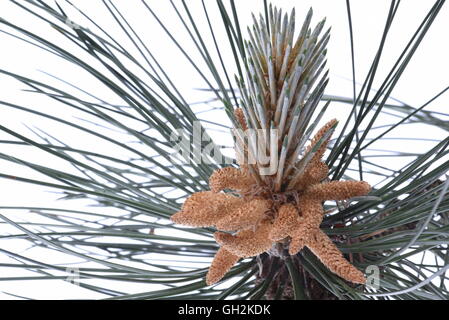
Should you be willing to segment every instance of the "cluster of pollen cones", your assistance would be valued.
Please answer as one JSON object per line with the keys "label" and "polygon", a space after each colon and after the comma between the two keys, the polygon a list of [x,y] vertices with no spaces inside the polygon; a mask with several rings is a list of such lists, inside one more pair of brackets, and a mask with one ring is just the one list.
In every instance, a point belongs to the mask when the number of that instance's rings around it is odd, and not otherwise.
{"label": "cluster of pollen cones", "polygon": [[[213,235],[220,247],[211,264],[206,279],[208,286],[221,280],[224,276],[239,259],[251,257],[267,252],[278,243],[286,244],[290,255],[296,255],[305,245],[333,272],[348,281],[355,283],[365,283],[364,274],[347,261],[329,237],[319,228],[324,216],[323,202],[327,200],[344,200],[352,197],[366,195],[370,190],[369,184],[363,181],[327,181],[328,167],[321,159],[327,146],[329,139],[320,144],[318,149],[293,188],[283,193],[274,193],[272,189],[260,186],[250,173],[247,165],[241,163],[240,168],[226,167],[214,171],[209,180],[210,191],[198,192],[187,198],[180,211],[174,214],[170,219],[176,223],[196,227],[215,227],[218,231]],[[307,148],[313,148],[326,134],[336,124],[336,120],[332,120],[318,131]],[[243,120],[237,108],[236,117],[239,122]],[[224,190],[231,190],[233,193],[225,193]]]}
{"label": "cluster of pollen cones", "polygon": [[[239,259],[257,256],[265,252],[283,257],[297,254],[303,247],[308,247],[330,271],[353,283],[365,283],[364,274],[347,261],[332,241],[320,228],[324,215],[323,202],[327,200],[345,200],[353,197],[366,195],[370,190],[368,183],[361,181],[329,181],[327,177],[329,169],[322,159],[337,121],[332,119],[310,138],[328,105],[322,108],[315,120],[311,119],[320,102],[328,81],[326,72],[321,76],[326,64],[326,48],[330,35],[330,29],[321,34],[325,20],[320,21],[315,28],[311,29],[312,9],[307,14],[304,22],[295,38],[295,10],[288,14],[270,6],[266,16],[253,17],[254,23],[252,29],[248,29],[249,41],[245,41],[246,57],[245,62],[246,80],[237,78],[241,96],[241,107],[234,110],[234,130],[237,134],[235,149],[238,167],[226,167],[214,171],[209,180],[210,191],[198,192],[187,198],[180,211],[170,218],[175,223],[196,227],[215,227],[218,231],[213,235],[220,247],[213,260],[205,281],[210,285],[220,281]],[[269,152],[269,168],[276,169],[265,174],[266,165],[253,149],[260,144],[251,144],[241,135],[242,131],[261,129],[263,133],[260,140],[261,150]],[[250,154],[257,162],[245,161]],[[277,248],[283,248],[281,254]]]}

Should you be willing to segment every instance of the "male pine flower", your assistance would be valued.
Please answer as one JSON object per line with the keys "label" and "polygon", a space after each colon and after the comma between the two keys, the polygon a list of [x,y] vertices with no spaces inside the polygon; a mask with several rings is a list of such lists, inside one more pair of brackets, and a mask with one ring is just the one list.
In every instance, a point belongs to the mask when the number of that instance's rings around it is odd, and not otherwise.
{"label": "male pine flower", "polygon": [[[218,231],[213,235],[220,247],[213,260],[206,278],[207,285],[213,284],[222,279],[239,259],[257,256],[281,244],[287,248],[290,255],[295,255],[306,246],[333,272],[348,281],[355,283],[365,283],[364,274],[346,260],[332,241],[320,228],[324,215],[323,202],[327,200],[345,200],[353,197],[366,195],[370,190],[369,184],[363,181],[327,181],[329,169],[322,159],[337,121],[331,120],[318,130],[307,147],[305,146],[327,106],[322,109],[317,118],[311,121],[328,81],[327,72],[319,79],[325,66],[326,45],[329,39],[329,29],[320,37],[324,24],[324,19],[313,30],[309,28],[312,14],[310,10],[298,35],[294,42],[295,12],[282,16],[282,11],[270,6],[268,22],[261,16],[258,21],[254,16],[254,27],[249,32],[249,41],[245,42],[247,56],[246,65],[246,82],[238,78],[241,95],[241,108],[237,108],[234,113],[235,131],[256,130],[267,133],[261,136],[262,146],[269,154],[270,163],[263,162],[250,146],[248,140],[237,134],[235,150],[239,167],[226,167],[214,171],[209,180],[210,191],[198,192],[187,198],[180,211],[171,217],[172,222],[195,227],[215,227]],[[270,174],[261,174],[267,167],[274,164],[276,171]],[[256,163],[246,163],[251,155]],[[233,190],[232,194],[223,190]]]}

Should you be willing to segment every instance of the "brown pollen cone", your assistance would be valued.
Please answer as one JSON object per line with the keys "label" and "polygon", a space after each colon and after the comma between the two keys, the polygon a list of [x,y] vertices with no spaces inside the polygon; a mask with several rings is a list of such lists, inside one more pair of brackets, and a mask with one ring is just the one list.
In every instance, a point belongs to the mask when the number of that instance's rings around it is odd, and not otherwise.
{"label": "brown pollen cone", "polygon": [[244,229],[252,227],[255,225],[265,217],[265,212],[270,209],[271,201],[263,199],[252,199],[251,201],[245,202],[240,206],[225,216],[216,223],[217,229],[225,231],[228,231]]}
{"label": "brown pollen cone", "polygon": [[271,229],[271,222],[265,219],[254,231],[249,229],[240,231],[235,235],[232,235],[228,233],[216,232],[214,235],[216,242],[232,253],[237,255],[243,258],[255,256],[265,252],[271,248],[273,242],[269,239],[268,235]]}
{"label": "brown pollen cone", "polygon": [[311,238],[306,243],[306,245],[329,269],[331,271],[343,278],[354,283],[358,283],[362,284],[365,283],[366,279],[362,272],[357,269],[344,258],[342,254],[328,236],[320,230],[317,230]]}
{"label": "brown pollen cone", "polygon": [[270,239],[273,241],[278,241],[283,239],[290,235],[295,228],[298,223],[298,211],[296,207],[292,204],[284,204],[279,209],[277,218],[275,219],[269,235]]}
{"label": "brown pollen cone", "polygon": [[[306,151],[307,152],[321,140],[330,129],[336,125],[338,121],[336,119],[332,119],[323,126],[315,135]],[[324,154],[326,150],[328,144],[330,140],[330,136],[319,148],[317,152],[315,154],[311,161],[311,163],[315,162],[320,162],[322,157]]]}
{"label": "brown pollen cone", "polygon": [[202,192],[198,192],[191,195],[184,203],[180,211],[171,216],[171,220],[176,223],[196,227],[208,227],[213,225],[222,218],[231,212],[237,207],[243,203],[242,199],[234,196],[222,193],[218,194],[210,191],[206,191]]}
{"label": "brown pollen cone", "polygon": [[313,185],[307,189],[305,194],[309,196],[322,201],[327,200],[343,200],[348,199],[352,197],[365,195],[369,192],[371,188],[369,184],[363,181],[332,181],[329,182]]}
{"label": "brown pollen cone", "polygon": [[220,248],[217,252],[212,262],[208,272],[206,276],[206,284],[211,285],[222,279],[224,276],[231,268],[240,258],[240,257],[231,253],[224,248]]}
{"label": "brown pollen cone", "polygon": [[308,166],[303,174],[299,178],[295,185],[295,189],[300,190],[304,190],[308,186],[318,183],[327,178],[328,172],[329,170],[326,164],[320,161],[318,162],[313,162]]}
{"label": "brown pollen cone", "polygon": [[245,118],[243,110],[240,108],[236,108],[234,111],[234,116],[236,120],[237,120],[241,127],[244,131],[248,129],[248,127]]}
{"label": "brown pollen cone", "polygon": [[247,170],[239,169],[232,167],[227,167],[218,169],[213,172],[209,179],[209,186],[212,192],[217,192],[221,191],[225,189],[240,190],[246,190],[250,188],[255,184],[254,178],[252,178]]}

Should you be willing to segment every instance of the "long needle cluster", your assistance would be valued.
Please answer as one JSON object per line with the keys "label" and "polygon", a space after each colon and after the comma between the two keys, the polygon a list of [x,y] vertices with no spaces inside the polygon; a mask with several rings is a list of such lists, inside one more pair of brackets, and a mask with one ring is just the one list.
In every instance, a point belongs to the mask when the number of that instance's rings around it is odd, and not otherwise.
{"label": "long needle cluster", "polygon": [[[263,130],[266,134],[260,137],[270,159],[275,159],[276,163],[264,163],[263,158],[254,153],[261,152],[248,147],[243,138],[237,139],[236,151],[248,152],[244,155],[237,155],[237,157],[256,159],[254,174],[258,174],[263,167],[276,167],[276,189],[281,189],[281,182],[289,182],[293,185],[301,172],[314,154],[304,155],[301,167],[297,168],[297,160],[303,150],[304,146],[323,115],[327,105],[322,110],[316,119],[311,123],[312,117],[326,87],[328,82],[328,70],[321,77],[326,65],[326,46],[330,38],[330,28],[321,35],[325,22],[325,18],[311,30],[312,8],[308,13],[298,35],[294,38],[295,26],[295,10],[293,9],[290,15],[270,6],[268,24],[261,14],[259,20],[253,15],[253,29],[248,28],[249,40],[245,42],[247,57],[246,83],[242,79],[238,81],[242,95],[242,112],[247,120],[247,128]],[[266,180],[266,176],[259,179]]]}

